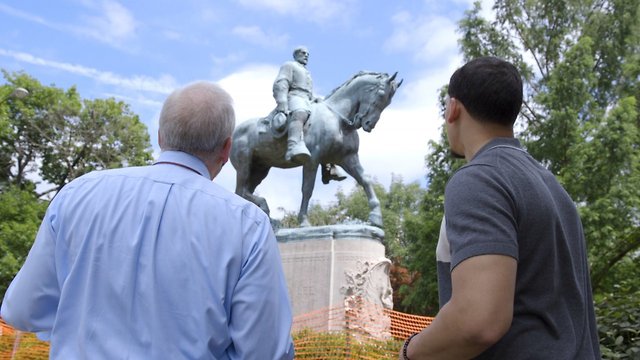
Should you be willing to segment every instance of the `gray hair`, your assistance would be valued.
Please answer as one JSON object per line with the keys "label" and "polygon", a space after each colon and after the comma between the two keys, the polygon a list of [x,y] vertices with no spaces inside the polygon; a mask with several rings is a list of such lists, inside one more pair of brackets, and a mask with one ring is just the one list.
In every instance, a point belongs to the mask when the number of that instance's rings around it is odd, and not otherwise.
{"label": "gray hair", "polygon": [[183,88],[174,91],[165,101],[160,115],[159,126],[159,135],[162,139],[161,150],[176,150],[192,154],[203,153],[214,153],[220,149],[227,138],[231,136],[235,126],[235,115],[232,99],[228,93],[216,84],[204,81],[200,81],[188,85]]}

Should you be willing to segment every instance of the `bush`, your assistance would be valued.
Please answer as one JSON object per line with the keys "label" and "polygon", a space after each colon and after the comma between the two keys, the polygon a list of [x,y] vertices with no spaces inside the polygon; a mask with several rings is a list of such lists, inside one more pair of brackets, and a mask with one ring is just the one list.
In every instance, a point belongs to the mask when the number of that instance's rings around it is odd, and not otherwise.
{"label": "bush", "polygon": [[625,285],[616,285],[617,292],[603,295],[596,301],[596,315],[598,326],[600,341],[600,348],[602,353],[603,359],[640,359],[640,291],[626,291]]}

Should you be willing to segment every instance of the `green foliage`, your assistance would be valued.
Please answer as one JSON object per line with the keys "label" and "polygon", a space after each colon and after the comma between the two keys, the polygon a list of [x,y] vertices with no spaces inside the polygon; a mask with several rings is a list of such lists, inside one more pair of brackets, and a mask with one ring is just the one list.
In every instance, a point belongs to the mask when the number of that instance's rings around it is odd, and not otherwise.
{"label": "green foliage", "polygon": [[29,95],[23,99],[9,98],[2,104],[0,127],[0,180],[24,187],[35,177],[42,178],[50,188],[39,195],[59,191],[66,183],[83,174],[95,170],[126,166],[148,164],[151,159],[151,150],[148,133],[146,127],[125,103],[111,99],[82,100],[74,86],[66,90],[50,86],[44,86],[35,79],[24,73],[10,73],[3,71],[7,84],[2,86],[3,92],[16,87],[28,88]]}
{"label": "green foliage", "polygon": [[621,285],[613,286],[614,292],[602,295],[596,302],[596,312],[599,334],[601,351],[604,359],[640,359],[640,289],[633,290],[634,284],[630,287],[621,281]]}
{"label": "green foliage", "polygon": [[465,59],[486,55],[500,56],[513,62],[522,71],[525,84],[525,101],[520,120],[522,130],[519,135],[529,152],[553,172],[576,202],[583,219],[589,251],[594,291],[598,293],[608,292],[617,282],[612,279],[631,278],[640,285],[640,278],[630,275],[640,273],[640,265],[633,259],[640,249],[640,139],[639,135],[640,117],[640,4],[635,0],[594,1],[590,0],[497,0],[494,5],[495,21],[484,20],[480,15],[479,3],[460,21],[461,45]]}
{"label": "green foliage", "polygon": [[2,299],[9,284],[22,265],[34,240],[48,203],[38,200],[31,190],[22,190],[15,186],[10,186],[0,191],[0,299]]}
{"label": "green foliage", "polygon": [[[8,285],[25,260],[45,211],[47,203],[37,199],[46,194],[59,191],[63,186],[75,178],[92,170],[147,164],[151,159],[151,148],[146,127],[125,103],[110,99],[82,100],[74,86],[66,90],[51,86],[42,85],[39,81],[22,72],[10,73],[2,71],[7,84],[0,85],[0,296],[4,295]],[[17,86],[29,90],[29,95],[21,99],[9,96]],[[47,189],[37,195],[35,179],[42,179]]]}
{"label": "green foliage", "polygon": [[72,179],[90,171],[104,169],[147,164],[151,159],[151,153],[145,150],[149,143],[149,137],[144,124],[140,122],[138,116],[132,113],[127,104],[110,99],[85,100],[79,114],[72,116],[68,116],[56,127],[55,132],[58,136],[52,138],[50,145],[43,150],[43,164],[41,168],[42,177],[60,188]]}
{"label": "green foliage", "polygon": [[[401,177],[392,175],[392,181],[388,191],[381,184],[374,181],[373,185],[376,195],[380,201],[385,235],[385,244],[387,255],[392,261],[391,275],[391,283],[394,290],[394,309],[405,312],[402,287],[409,285],[415,280],[416,274],[408,271],[404,263],[408,256],[409,245],[414,242],[416,227],[421,221],[420,204],[425,192],[417,183],[404,184]],[[353,222],[367,223],[370,210],[368,201],[363,189],[356,185],[347,195],[340,189],[336,195],[336,202],[326,207],[312,203],[308,213],[310,224],[314,226],[319,226]],[[298,227],[297,214],[293,212],[286,212],[279,225],[279,227]]]}
{"label": "green foliage", "polygon": [[[476,2],[459,22],[460,46],[465,60],[487,55],[502,57],[516,65],[522,74],[525,87],[525,97],[519,124],[519,136],[529,152],[553,172],[575,200],[583,219],[592,269],[593,286],[596,293],[606,293],[626,278],[628,287],[638,290],[640,286],[638,254],[640,250],[640,110],[640,4],[635,0],[618,0],[603,2],[584,0],[496,0],[494,4],[495,21],[482,18],[480,2]],[[410,312],[431,315],[437,311],[437,285],[435,273],[435,248],[443,212],[442,206],[446,181],[461,164],[449,156],[446,136],[443,132],[439,141],[430,143],[430,151],[426,158],[429,184],[417,218],[406,220],[408,250],[404,262],[412,272],[420,274],[413,283],[402,287],[404,308]]]}
{"label": "green foliage", "polygon": [[417,314],[433,316],[437,313],[439,307],[438,298],[436,250],[442,220],[444,213],[444,192],[446,184],[453,172],[463,165],[462,161],[453,159],[450,155],[447,138],[443,128],[439,142],[430,141],[430,151],[426,158],[427,168],[430,169],[427,178],[429,183],[428,188],[421,201],[419,216],[408,221],[405,225],[410,235],[407,256],[405,262],[410,270],[420,275],[413,284],[407,284],[399,289],[403,296],[402,310],[407,312]]}
{"label": "green foliage", "polygon": [[[465,60],[486,55],[500,56],[514,63],[521,71],[525,85],[525,99],[520,119],[521,138],[529,152],[552,171],[574,199],[581,214],[588,246],[603,356],[611,359],[640,358],[639,334],[640,308],[640,260],[640,4],[635,0],[592,1],[586,0],[496,0],[494,7],[496,19],[490,22],[480,16],[480,2],[476,3],[460,22],[460,44]],[[412,270],[428,275],[434,247],[437,228],[434,222],[440,215],[444,183],[454,168],[446,156],[446,136],[438,144],[434,144],[427,159],[430,176],[430,184],[423,205],[425,217],[421,236],[412,244],[408,261]],[[435,286],[430,277],[416,283],[404,300],[420,312],[420,301],[427,305]]]}

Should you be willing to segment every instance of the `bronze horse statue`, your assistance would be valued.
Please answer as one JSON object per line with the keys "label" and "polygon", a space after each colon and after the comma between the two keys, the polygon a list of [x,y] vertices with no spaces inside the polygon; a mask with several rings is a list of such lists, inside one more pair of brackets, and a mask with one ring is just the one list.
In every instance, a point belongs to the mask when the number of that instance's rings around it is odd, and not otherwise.
{"label": "bronze horse statue", "polygon": [[[376,125],[382,112],[390,103],[395,92],[402,82],[395,82],[396,73],[391,76],[385,73],[359,72],[333,91],[323,100],[313,102],[310,116],[304,128],[304,141],[311,154],[311,159],[303,164],[302,200],[298,216],[298,220],[301,226],[309,226],[307,211],[315,183],[315,179],[319,165],[329,163],[339,165],[362,186],[367,196],[370,209],[369,220],[371,224],[382,228],[382,217],[379,200],[375,194],[371,182],[365,174],[358,157],[359,141],[357,130],[361,128],[369,133]],[[268,117],[247,120],[239,125],[233,133],[230,160],[237,172],[235,193],[259,206],[262,210],[269,214],[269,208],[265,199],[252,193],[267,175],[271,167],[290,168],[301,165],[284,159],[288,144],[285,137],[271,126],[274,111]]]}

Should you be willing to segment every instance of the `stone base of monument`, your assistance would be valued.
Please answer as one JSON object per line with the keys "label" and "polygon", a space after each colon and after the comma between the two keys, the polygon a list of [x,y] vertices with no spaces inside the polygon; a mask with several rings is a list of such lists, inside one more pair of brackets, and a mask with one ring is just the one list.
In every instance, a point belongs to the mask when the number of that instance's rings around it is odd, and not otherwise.
{"label": "stone base of monument", "polygon": [[[323,309],[331,309],[348,305],[350,299],[356,298],[381,309],[389,309],[393,308],[392,291],[389,278],[390,261],[385,257],[385,248],[383,244],[384,232],[376,227],[365,225],[332,225],[326,226],[286,229],[280,229],[276,232],[294,316],[302,315]],[[344,327],[344,319],[339,318],[326,318],[325,330],[338,330]]]}

